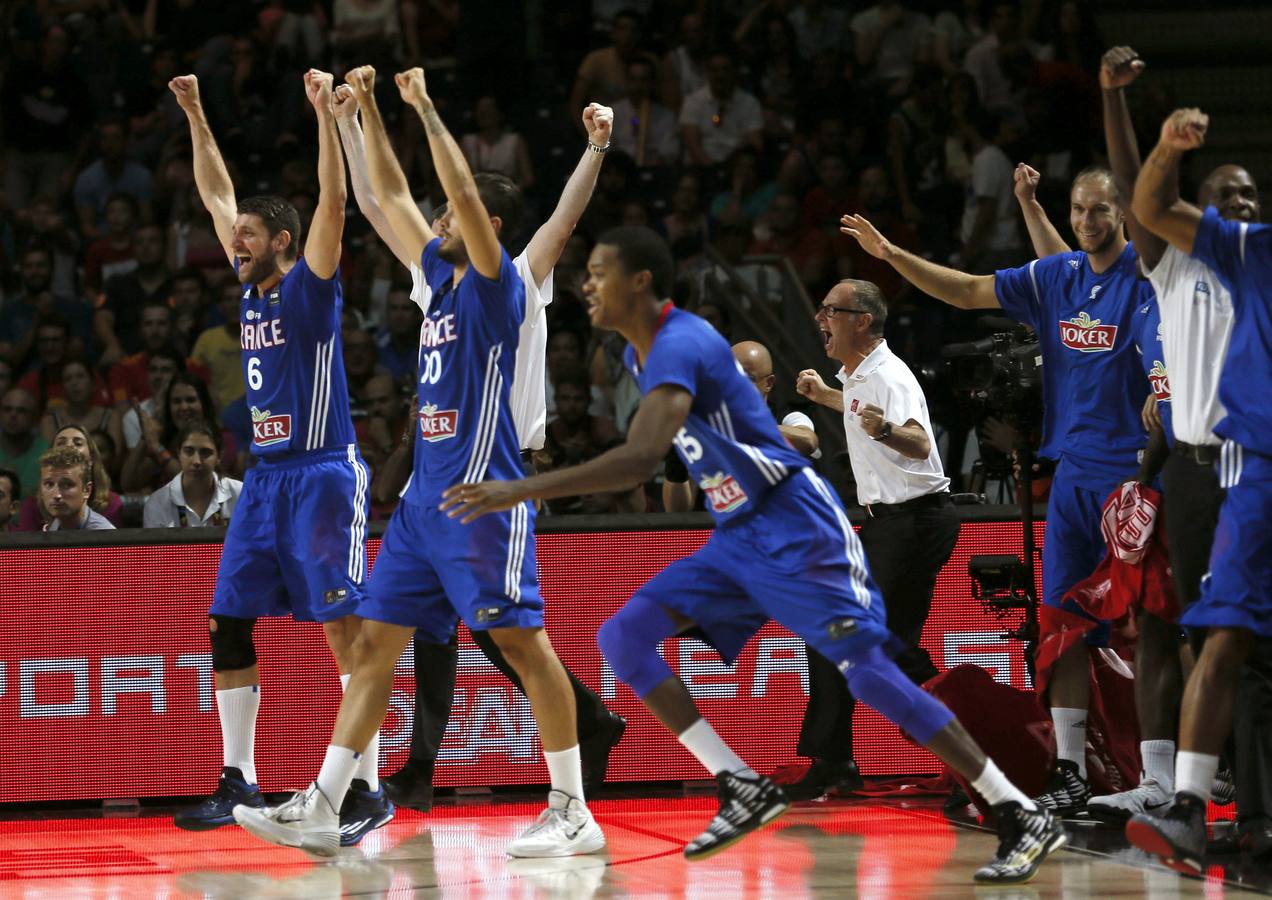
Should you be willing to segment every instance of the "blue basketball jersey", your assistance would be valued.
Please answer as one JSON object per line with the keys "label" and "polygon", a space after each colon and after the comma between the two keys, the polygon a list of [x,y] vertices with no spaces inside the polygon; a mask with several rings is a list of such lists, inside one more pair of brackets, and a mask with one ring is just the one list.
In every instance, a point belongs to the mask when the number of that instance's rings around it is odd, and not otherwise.
{"label": "blue basketball jersey", "polygon": [[1137,455],[1147,440],[1139,415],[1148,389],[1135,348],[1135,318],[1137,311],[1155,297],[1150,283],[1137,277],[1137,254],[1129,243],[1115,264],[1101,274],[1093,273],[1085,252],[1067,252],[1036,260],[1020,268],[1000,270],[995,273],[995,291],[1000,304],[1009,316],[1032,327],[1039,336],[1043,358],[1044,420],[1041,456],[1058,460],[1065,458],[1087,468],[1125,471],[1135,469]]}
{"label": "blue basketball jersey", "polygon": [[661,385],[673,385],[689,392],[693,397],[690,415],[673,441],[694,482],[703,490],[707,508],[719,524],[753,513],[765,496],[790,475],[806,467],[805,459],[785,441],[763,398],[735,360],[728,342],[701,318],[669,306],[643,366],[639,365],[633,347],[628,346],[624,359],[644,396]]}
{"label": "blue basketball jersey", "polygon": [[317,277],[302,258],[262,297],[254,285],[245,286],[240,311],[241,357],[246,387],[246,402],[251,413],[253,434],[252,451],[257,457],[274,458],[286,455],[347,446],[356,442],[349,409],[347,382],[343,363],[341,333],[342,296],[339,270],[329,280]]}
{"label": "blue basketball jersey", "polygon": [[454,266],[437,255],[441,240],[436,238],[423,249],[420,270],[433,296],[422,327],[418,371],[418,424],[412,480],[403,498],[422,505],[437,506],[442,491],[457,483],[473,483],[488,479],[516,479],[522,477],[519,442],[509,404],[521,323],[525,310],[524,285],[506,251],[502,251],[499,280],[490,280],[470,266],[457,286],[453,283]]}
{"label": "blue basketball jersey", "polygon": [[1140,307],[1135,317],[1135,340],[1143,371],[1148,380],[1149,388],[1156,398],[1158,413],[1161,419],[1168,444],[1173,444],[1174,438],[1170,387],[1163,348],[1163,329],[1158,302],[1155,296],[1152,301]]}
{"label": "blue basketball jersey", "polygon": [[1211,206],[1205,212],[1195,238],[1192,256],[1209,266],[1232,294],[1233,314],[1232,334],[1219,385],[1219,397],[1228,414],[1215,427],[1215,433],[1266,456],[1272,456],[1272,404],[1269,400],[1269,391],[1272,387],[1272,229],[1267,225],[1223,220]]}

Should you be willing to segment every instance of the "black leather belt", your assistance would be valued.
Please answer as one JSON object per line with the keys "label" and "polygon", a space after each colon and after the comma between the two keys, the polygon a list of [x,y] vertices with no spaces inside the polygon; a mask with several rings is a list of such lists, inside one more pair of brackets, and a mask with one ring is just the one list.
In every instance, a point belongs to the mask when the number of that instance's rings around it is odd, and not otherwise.
{"label": "black leather belt", "polygon": [[880,517],[894,515],[920,508],[933,507],[941,507],[952,503],[949,491],[945,491],[915,498],[895,504],[870,504],[865,506],[867,513],[872,517]]}
{"label": "black leather belt", "polygon": [[1220,457],[1221,445],[1198,445],[1190,444],[1177,440],[1173,445],[1172,452],[1198,465],[1212,466]]}

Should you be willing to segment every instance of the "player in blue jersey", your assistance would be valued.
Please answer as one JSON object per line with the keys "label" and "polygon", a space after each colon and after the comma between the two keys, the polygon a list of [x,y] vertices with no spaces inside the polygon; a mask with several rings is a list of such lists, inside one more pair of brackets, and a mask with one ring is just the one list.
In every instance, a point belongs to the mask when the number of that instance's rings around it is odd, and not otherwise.
{"label": "player in blue jersey", "polygon": [[529,500],[620,489],[647,481],[673,445],[704,495],[718,526],[705,547],[649,580],[599,631],[598,642],[611,667],[718,780],[721,808],[708,827],[683,852],[692,861],[713,855],[780,815],[790,804],[780,788],[745,765],[700,715],[685,686],[657,652],[661,641],[694,628],[731,663],[748,639],[770,618],[782,623],[839,666],[854,695],[883,714],[966,777],[995,806],[1001,839],[995,859],[976,873],[977,881],[1006,883],[1029,880],[1044,857],[1067,840],[1057,821],[1011,785],[942,704],[909,681],[889,656],[900,646],[889,636],[882,599],[867,570],[862,548],[837,497],[785,440],[764,401],[735,360],[728,343],[700,318],[674,308],[665,298],[672,285],[673,263],[666,243],[648,228],[620,228],[603,235],[589,258],[585,293],[593,326],[617,331],[630,342],[625,361],[640,386],[643,398],[624,445],[582,465],[514,481],[463,482],[448,488],[444,509],[462,522],[481,522],[486,514],[519,507]]}
{"label": "player in blue jersey", "polygon": [[[1126,834],[1134,844],[1161,857],[1171,867],[1196,876],[1201,873],[1206,841],[1206,810],[1221,748],[1229,734],[1240,671],[1259,639],[1272,638],[1272,410],[1267,390],[1272,384],[1272,227],[1225,219],[1214,206],[1202,210],[1178,197],[1178,171],[1182,155],[1203,144],[1209,119],[1197,109],[1178,110],[1163,124],[1159,141],[1138,175],[1133,208],[1145,225],[1176,249],[1208,265],[1232,296],[1233,330],[1219,385],[1219,398],[1228,413],[1213,429],[1225,441],[1219,463],[1220,483],[1228,490],[1222,504],[1207,576],[1203,580],[1201,598],[1186,611],[1181,621],[1188,627],[1207,629],[1202,652],[1186,684],[1181,712],[1174,802],[1160,817],[1143,814],[1131,818]],[[1204,335],[1184,335],[1182,339],[1204,340]]]}
{"label": "player in blue jersey", "polygon": [[[319,195],[303,257],[299,256],[301,225],[296,208],[279,197],[255,197],[239,200],[206,120],[195,76],[177,76],[169,85],[190,121],[197,188],[243,290],[240,314],[242,362],[253,423],[252,451],[259,463],[250,470],[223,547],[209,623],[224,763],[217,792],[202,804],[177,814],[174,821],[180,827],[198,831],[231,823],[234,805],[265,806],[255,781],[254,740],[260,697],[257,658],[252,636],[257,617],[289,614],[298,621],[319,621],[346,684],[357,621],[353,614],[363,595],[369,472],[359,456],[349,411],[340,335],[342,298],[338,267],[346,201],[345,173],[332,110],[332,75],[311,70],[303,76],[306,93],[316,112],[319,140],[318,169]],[[342,843],[353,844],[394,814],[377,783],[378,739],[356,775],[358,781],[342,817]]]}
{"label": "player in blue jersey", "polygon": [[506,178],[472,175],[460,149],[438,117],[419,68],[395,76],[399,93],[422,119],[448,208],[435,235],[415,204],[391,148],[373,94],[375,71],[364,66],[349,73],[348,81],[364,117],[370,185],[392,231],[433,293],[421,333],[416,444],[412,479],[388,527],[365,600],[357,611],[363,622],[353,649],[353,672],[321,771],[311,788],[271,811],[241,805],[234,810],[239,823],[264,840],[330,855],[337,848],[337,813],[361,754],[384,717],[397,660],[417,629],[437,644],[449,639],[457,613],[472,630],[487,630],[521,680],[536,719],[552,783],[548,807],[529,830],[507,846],[510,856],[552,857],[594,852],[604,847],[604,837],[585,804],[572,689],[543,629],[543,605],[538,586],[533,532],[534,508],[528,502],[473,526],[451,521],[439,508],[444,488],[458,481],[515,477],[521,473],[520,446],[509,404],[520,325],[525,314],[524,286],[498,237],[503,227],[514,228],[520,205],[520,192]]}
{"label": "player in blue jersey", "polygon": [[[1038,333],[1043,360],[1044,420],[1041,456],[1058,461],[1051,489],[1043,553],[1044,603],[1090,619],[1076,604],[1064,601],[1065,592],[1094,571],[1106,552],[1100,526],[1102,505],[1113,489],[1136,474],[1139,452],[1147,441],[1140,414],[1148,391],[1134,342],[1136,312],[1153,298],[1152,286],[1137,277],[1135,248],[1124,236],[1125,218],[1111,171],[1093,167],[1078,174],[1070,190],[1070,223],[1080,250],[1053,254],[1018,268],[976,277],[931,263],[892,244],[860,215],[844,215],[841,230],[857,239],[866,252],[891,264],[900,274],[926,294],[963,309],[1000,308]],[[1081,810],[1090,798],[1085,761],[1086,722],[1090,687],[1088,649],[1079,641],[1057,659],[1050,678],[1049,701],[1056,734],[1058,764],[1039,802],[1060,813]],[[1103,623],[1088,634],[1088,644],[1106,642],[1108,629]]]}

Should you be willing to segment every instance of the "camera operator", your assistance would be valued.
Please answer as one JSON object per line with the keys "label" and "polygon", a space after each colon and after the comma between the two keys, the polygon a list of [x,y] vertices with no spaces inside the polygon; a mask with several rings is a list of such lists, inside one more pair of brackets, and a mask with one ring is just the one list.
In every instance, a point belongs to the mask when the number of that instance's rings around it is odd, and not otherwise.
{"label": "camera operator", "polygon": [[[829,357],[843,363],[837,376],[843,390],[829,387],[813,368],[799,373],[797,392],[843,414],[847,446],[860,503],[869,514],[859,534],[872,573],[887,606],[887,625],[905,647],[895,658],[900,669],[918,685],[939,673],[919,641],[929,612],[937,575],[952,553],[960,530],[935,444],[926,399],[914,374],[889,348],[883,336],[887,304],[879,288],[869,281],[844,280],[831,289],[815,315]],[[815,761],[803,780],[786,788],[793,798],[817,796],[828,786],[860,784],[852,756],[852,718],[855,702],[835,665],[809,649],[810,698],[802,726],[798,753]]]}
{"label": "camera operator", "polygon": [[[1077,605],[1063,601],[1066,591],[1093,572],[1106,552],[1099,521],[1106,496],[1134,475],[1147,437],[1139,415],[1148,391],[1135,346],[1135,315],[1155,297],[1150,284],[1137,277],[1135,249],[1122,232],[1125,224],[1136,238],[1143,232],[1135,218],[1126,215],[1111,171],[1093,167],[1077,174],[1070,190],[1070,222],[1080,251],[1057,254],[990,275],[973,276],[937,265],[894,246],[862,216],[845,215],[841,230],[858,240],[866,251],[887,262],[923,292],[963,310],[1001,308],[1010,316],[1032,327],[1039,336],[1043,360],[1044,438],[1039,455],[1056,460],[1043,551],[1044,605],[1090,619]],[[1050,674],[1049,701],[1056,737],[1058,765],[1038,802],[1062,814],[1083,809],[1090,798],[1085,759],[1086,725],[1090,686],[1089,650],[1079,640],[1061,654]],[[1108,640],[1106,623],[1088,632],[1085,643],[1099,645]]]}

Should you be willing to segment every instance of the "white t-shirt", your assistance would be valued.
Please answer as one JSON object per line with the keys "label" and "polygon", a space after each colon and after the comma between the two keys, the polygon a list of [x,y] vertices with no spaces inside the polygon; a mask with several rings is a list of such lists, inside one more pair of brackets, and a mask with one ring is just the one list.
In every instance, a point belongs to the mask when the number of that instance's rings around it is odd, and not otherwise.
{"label": "white t-shirt", "polygon": [[972,160],[972,171],[967,193],[961,227],[961,239],[965,242],[970,239],[975,222],[979,198],[991,198],[994,202],[995,222],[985,249],[1000,251],[1018,247],[1020,242],[1016,225],[1016,203],[1014,195],[1014,167],[1004,151],[994,144],[988,144],[976,153]]}
{"label": "white t-shirt", "polygon": [[243,482],[214,475],[215,485],[212,499],[202,517],[187,506],[182,486],[182,476],[179,472],[171,481],[153,493],[147,498],[143,511],[143,528],[203,527],[228,524],[242,490]]}
{"label": "white t-shirt", "polygon": [[1217,445],[1221,442],[1213,433],[1213,428],[1227,414],[1218,397],[1219,382],[1231,334],[1233,315],[1231,295],[1208,266],[1168,245],[1156,267],[1148,275],[1157,294],[1163,332],[1163,352],[1170,383],[1173,429],[1176,440],[1195,445]]}
{"label": "white t-shirt", "polygon": [[[905,10],[900,23],[884,32],[873,63],[873,76],[881,80],[892,81],[911,76],[917,59],[930,40],[931,20],[924,14]],[[856,35],[868,35],[882,30],[879,5],[877,4],[852,17],[851,30]]]}
{"label": "white t-shirt", "polygon": [[[843,385],[844,422],[847,447],[861,505],[895,504],[948,490],[950,482],[943,472],[924,394],[911,370],[882,342],[848,375],[842,367],[837,377]],[[885,420],[899,426],[912,419],[919,423],[929,435],[930,449],[928,456],[922,460],[911,459],[869,437],[861,425],[859,411],[868,403],[883,408]]]}
{"label": "white t-shirt", "polygon": [[[536,286],[525,251],[512,261],[525,286],[526,308],[524,320],[520,328],[513,383],[510,392],[510,405],[521,449],[537,450],[543,448],[546,437],[546,366],[547,334],[546,309],[553,300],[553,270],[549,271],[542,284]],[[412,262],[410,269],[413,285],[411,296],[427,318],[432,293],[419,266]]]}
{"label": "white t-shirt", "polygon": [[[721,112],[721,106],[707,86],[685,97],[680,116],[680,124],[698,126],[703,151],[712,163],[724,162],[746,139],[748,134],[763,128],[763,110],[758,100],[752,94],[736,88]],[[714,121],[718,116],[719,124]]]}

